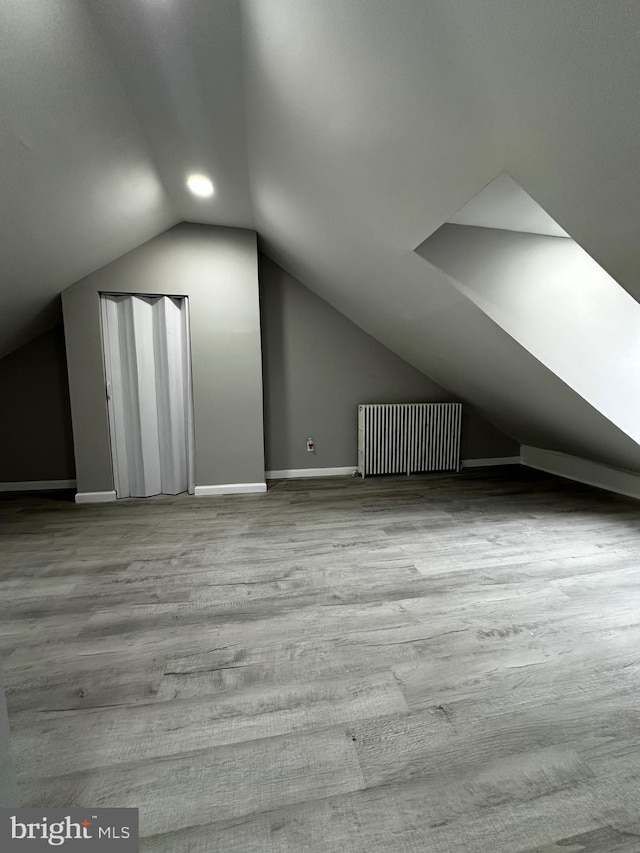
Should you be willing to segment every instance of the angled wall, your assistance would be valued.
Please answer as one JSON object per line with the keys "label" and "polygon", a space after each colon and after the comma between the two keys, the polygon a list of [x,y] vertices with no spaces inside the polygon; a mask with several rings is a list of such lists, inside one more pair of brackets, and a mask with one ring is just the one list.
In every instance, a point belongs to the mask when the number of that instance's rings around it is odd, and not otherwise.
{"label": "angled wall", "polygon": [[196,486],[264,483],[261,356],[256,237],[253,231],[182,223],[75,284],[62,294],[78,489],[80,493],[112,492],[113,488],[100,323],[100,292],[130,292],[189,296],[190,311],[195,438]]}
{"label": "angled wall", "polygon": [[[465,225],[445,224],[417,249],[420,255],[448,276],[450,281],[516,342],[585,403],[582,421],[569,424],[575,435],[573,447],[550,447],[577,454],[583,437],[595,423],[604,432],[592,458],[608,456],[611,464],[638,470],[640,449],[640,306],[596,263],[572,239]],[[555,406],[552,397],[544,405]]]}
{"label": "angled wall", "polygon": [[[359,328],[262,254],[259,263],[262,324],[266,466],[268,470],[344,467],[355,466],[357,457],[357,404],[365,403],[455,400],[453,396]],[[482,418],[471,407],[465,406],[463,412],[462,458],[470,459],[518,456],[519,445]],[[306,437],[315,439],[315,453],[306,451]]]}

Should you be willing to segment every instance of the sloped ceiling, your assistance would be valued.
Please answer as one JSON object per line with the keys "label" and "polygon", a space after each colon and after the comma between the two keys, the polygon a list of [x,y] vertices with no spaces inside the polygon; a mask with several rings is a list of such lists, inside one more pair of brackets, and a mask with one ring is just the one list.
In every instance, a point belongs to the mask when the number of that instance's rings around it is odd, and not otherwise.
{"label": "sloped ceiling", "polygon": [[[0,357],[56,321],[60,290],[184,219],[252,227],[248,181],[238,2],[227,0],[182,2],[141,0],[0,0],[0,192],[3,204],[0,237]],[[186,174],[203,171],[215,175],[217,192],[212,200],[195,200],[183,188]]]}
{"label": "sloped ceiling", "polygon": [[[551,389],[537,362],[454,289],[436,269],[422,262],[412,251],[501,172],[507,172],[631,294],[638,298],[640,199],[636,185],[640,115],[633,107],[640,74],[636,35],[640,26],[640,5],[546,0],[437,0],[298,3],[293,0],[248,0],[246,27],[249,147],[256,226],[273,258],[383,342],[522,441],[553,448],[605,457],[602,446],[582,438],[599,431],[595,410],[578,415],[567,388]],[[615,462],[638,468],[637,456],[620,452]]]}
{"label": "sloped ceiling", "polygon": [[[506,171],[632,295],[639,297],[640,213],[637,92],[640,81],[640,5],[634,0],[535,0],[161,0],[2,0],[0,183],[4,200],[1,251],[0,353],[26,336],[59,289],[181,219],[257,228],[267,254],[370,333],[445,386],[499,419],[498,404],[512,425],[530,420],[516,372],[498,380],[492,373],[498,351],[508,361],[510,344],[447,280],[412,251],[501,172]],[[188,171],[207,171],[218,187],[211,202],[189,200],[182,185]]]}

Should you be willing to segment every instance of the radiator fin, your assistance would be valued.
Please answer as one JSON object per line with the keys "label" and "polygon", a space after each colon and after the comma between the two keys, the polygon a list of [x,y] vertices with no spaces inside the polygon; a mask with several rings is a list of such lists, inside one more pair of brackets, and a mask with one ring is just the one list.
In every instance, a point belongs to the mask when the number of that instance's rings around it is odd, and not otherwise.
{"label": "radiator fin", "polygon": [[358,406],[358,469],[362,476],[381,474],[413,473],[435,471],[459,470],[462,403],[405,403],[401,404],[368,404]]}

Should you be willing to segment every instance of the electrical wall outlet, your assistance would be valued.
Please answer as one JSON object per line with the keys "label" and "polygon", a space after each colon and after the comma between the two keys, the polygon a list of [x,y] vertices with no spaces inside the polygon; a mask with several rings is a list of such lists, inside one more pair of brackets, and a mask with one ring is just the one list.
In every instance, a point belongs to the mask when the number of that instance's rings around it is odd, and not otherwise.
{"label": "electrical wall outlet", "polygon": [[306,448],[308,452],[315,452],[315,444],[313,438],[307,438],[306,443]]}

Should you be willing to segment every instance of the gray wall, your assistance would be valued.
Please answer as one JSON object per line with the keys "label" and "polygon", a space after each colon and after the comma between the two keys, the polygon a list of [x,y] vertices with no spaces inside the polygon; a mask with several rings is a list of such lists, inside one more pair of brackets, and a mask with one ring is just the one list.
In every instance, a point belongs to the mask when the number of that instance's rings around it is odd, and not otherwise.
{"label": "gray wall", "polygon": [[0,676],[0,808],[18,806],[18,799],[10,747],[10,735],[4,689]]}
{"label": "gray wall", "polygon": [[62,327],[58,326],[0,360],[0,382],[3,416],[0,420],[0,483],[45,480],[60,480],[73,479],[75,475],[67,374]]}
{"label": "gray wall", "polygon": [[[362,330],[266,257],[260,255],[260,290],[264,371],[266,468],[270,470],[355,466],[357,458],[357,407],[358,403],[425,401],[444,401],[453,399],[447,392]],[[518,455],[520,446],[468,408],[464,407],[462,458],[478,458]],[[316,453],[306,452],[306,437],[315,439]]]}
{"label": "gray wall", "polygon": [[190,303],[195,437],[196,485],[207,485],[264,481],[261,360],[256,237],[253,231],[182,223],[70,287],[62,294],[78,487],[79,492],[109,491],[113,489],[100,326],[100,292],[134,292],[189,296]]}

